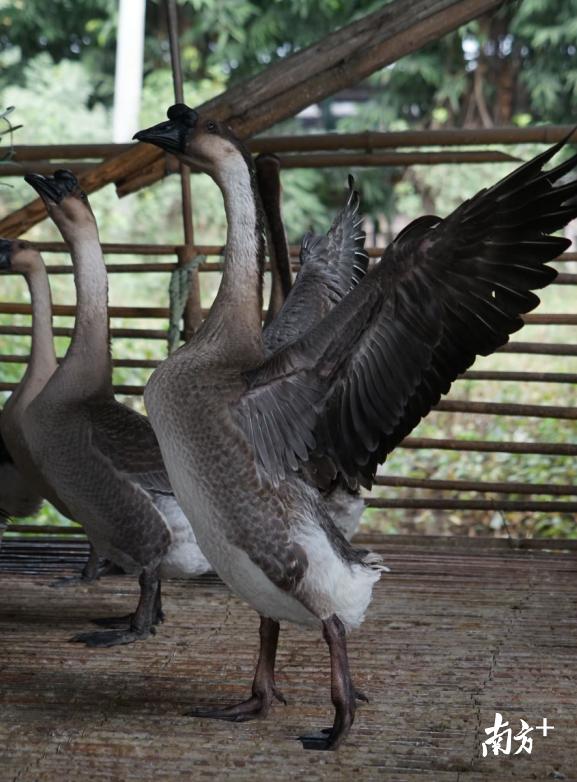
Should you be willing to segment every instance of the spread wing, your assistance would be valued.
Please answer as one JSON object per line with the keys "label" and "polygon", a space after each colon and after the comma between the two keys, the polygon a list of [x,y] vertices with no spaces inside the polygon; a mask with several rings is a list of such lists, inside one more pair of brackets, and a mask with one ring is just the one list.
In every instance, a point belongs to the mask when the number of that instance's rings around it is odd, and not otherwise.
{"label": "spread wing", "polygon": [[110,398],[108,402],[99,402],[85,407],[89,412],[93,445],[111,462],[115,469],[129,476],[130,480],[148,491],[173,493],[161,454],[159,445],[151,425],[146,417]]}
{"label": "spread wing", "polygon": [[264,328],[263,337],[267,355],[271,355],[310,330],[364,277],[368,266],[368,257],[364,249],[365,234],[360,227],[362,221],[359,217],[359,194],[354,188],[354,179],[349,177],[349,188],[345,205],[336,217],[326,236],[304,235],[300,255],[301,268],[279,314]]}
{"label": "spread wing", "polygon": [[276,483],[314,454],[328,454],[352,488],[359,482],[370,487],[378,465],[450,388],[451,382],[474,362],[476,355],[487,355],[508,341],[509,335],[523,326],[520,315],[533,309],[540,301],[532,291],[548,285],[557,273],[546,265],[570,245],[568,240],[550,235],[577,216],[577,183],[556,184],[577,165],[577,156],[544,173],[542,167],[563,145],[562,141],[460,206],[447,218],[426,217],[414,222],[398,236],[377,265],[317,326],[246,375],[247,389],[234,412],[254,450],[262,471]]}

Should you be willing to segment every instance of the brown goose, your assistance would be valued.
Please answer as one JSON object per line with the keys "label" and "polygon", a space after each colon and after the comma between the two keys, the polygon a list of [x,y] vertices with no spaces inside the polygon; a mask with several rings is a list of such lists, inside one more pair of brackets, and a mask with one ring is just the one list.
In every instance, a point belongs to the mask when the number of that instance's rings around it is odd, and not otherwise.
{"label": "brown goose", "polygon": [[[16,468],[4,461],[0,479],[0,506],[11,515],[30,515],[38,510],[43,498],[48,499],[66,518],[75,519],[56,491],[38,471],[23,435],[22,424],[26,408],[44,387],[57,368],[52,326],[52,304],[50,284],[42,256],[30,243],[20,240],[2,240],[0,242],[0,270],[22,273],[28,285],[32,307],[32,333],[30,359],[25,373],[18,386],[5,405],[0,421],[0,429],[6,451],[11,459],[15,460]],[[101,572],[97,555],[91,545],[88,560],[80,575],[60,578],[53,585],[60,586],[96,580]],[[18,510],[14,503],[16,490],[21,500],[28,494],[28,500]]]}
{"label": "brown goose", "polygon": [[34,465],[22,436],[21,423],[24,412],[29,403],[43,387],[57,366],[52,337],[52,319],[50,289],[47,274],[40,254],[26,241],[0,239],[0,272],[18,272],[24,275],[29,289],[33,312],[30,360],[21,381],[6,403],[0,419],[0,517],[23,517],[35,514],[39,509],[44,495],[56,503],[58,499],[43,482]]}
{"label": "brown goose", "polygon": [[[56,365],[52,342],[47,343],[48,355],[42,355],[39,340],[43,340],[42,329],[43,324],[39,323],[33,333],[30,364],[21,383],[8,401],[0,419],[0,526],[5,526],[8,519],[14,517],[21,518],[35,514],[41,506],[42,498],[15,463],[7,448],[4,437],[1,433],[4,427],[8,433],[17,428],[20,415],[19,410],[24,408],[35,390],[51,373]],[[36,298],[36,309],[42,314],[47,314],[51,324],[51,312],[46,313],[39,300],[40,290],[49,295],[44,267],[38,254],[26,243],[0,239],[0,272],[18,271],[24,274],[30,289],[33,305]],[[31,385],[26,391],[26,379]],[[16,439],[17,452],[20,444]]]}
{"label": "brown goose", "polygon": [[378,465],[479,354],[490,354],[523,325],[519,315],[532,309],[540,302],[532,290],[546,286],[557,274],[545,264],[567,248],[569,241],[550,235],[577,215],[577,184],[557,185],[560,178],[577,166],[577,156],[544,173],[542,168],[563,145],[556,145],[464,203],[446,219],[430,216],[415,221],[388,247],[380,263],[317,324],[296,341],[267,358],[263,346],[260,318],[263,240],[251,158],[231,130],[217,121],[179,104],[169,109],[168,120],[135,135],[170,152],[211,175],[223,193],[228,222],[224,275],[209,317],[190,341],[155,370],[145,392],[145,400],[177,498],[193,526],[202,549],[224,581],[261,614],[261,649],[250,699],[229,708],[197,709],[191,714],[235,721],[266,715],[275,696],[274,665],[280,619],[321,627],[331,656],[331,693],[336,715],[331,730],[303,739],[305,746],[334,750],[348,733],[355,714],[355,696],[346,653],[346,631],[360,625],[379,574],[378,557],[353,549],[332,523],[321,494],[299,477],[298,470],[313,452],[327,455],[350,484],[372,484]]}
{"label": "brown goose", "polygon": [[95,220],[86,197],[70,172],[57,171],[53,177],[30,174],[25,178],[38,192],[71,251],[77,295],[76,321],[70,346],[58,369],[27,409],[24,418],[25,437],[38,468],[82,524],[97,552],[129,572],[140,575],[141,596],[136,612],[128,618],[128,627],[78,635],[74,638],[91,646],[112,646],[146,638],[155,624],[163,619],[160,597],[160,578],[167,576],[188,577],[209,571],[210,567],[197,546],[189,524],[175,501],[154,433],[147,419],[114,400],[107,314],[107,276]]}

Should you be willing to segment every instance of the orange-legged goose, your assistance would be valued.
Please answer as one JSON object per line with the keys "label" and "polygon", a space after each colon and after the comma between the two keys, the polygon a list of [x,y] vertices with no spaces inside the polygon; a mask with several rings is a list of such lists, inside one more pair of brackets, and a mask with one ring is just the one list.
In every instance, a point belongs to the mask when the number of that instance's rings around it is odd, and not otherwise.
{"label": "orange-legged goose", "polygon": [[371,485],[378,465],[450,387],[453,380],[474,362],[476,355],[492,353],[523,325],[519,314],[532,310],[540,301],[531,291],[552,282],[557,273],[545,265],[569,245],[567,240],[549,235],[577,215],[577,204],[566,205],[577,193],[577,184],[555,186],[559,179],[577,165],[577,156],[544,174],[542,168],[562,145],[555,146],[463,204],[447,218],[427,217],[417,220],[395,239],[379,263],[315,326],[294,343],[266,358],[260,323],[263,240],[250,155],[226,126],[179,103],[168,111],[168,121],[136,134],[136,138],[157,145],[210,174],[222,190],[228,222],[224,275],[217,296],[205,323],[186,345],[163,362],[151,377],[144,397],[177,498],[195,530],[201,548],[222,579],[261,615],[261,649],[250,699],[229,708],[195,709],[193,715],[238,721],[265,715],[275,697],[274,666],[280,619],[321,627],[331,657],[331,692],[335,713],[332,729],[302,740],[307,748],[334,749],[343,741],[355,717],[355,694],[346,654],[346,632],[361,623],[380,573],[379,557],[354,549],[334,526],[321,495],[296,472],[312,453],[327,454],[347,481]]}
{"label": "orange-legged goose", "polygon": [[116,401],[113,393],[107,307],[107,276],[95,220],[85,195],[70,172],[57,171],[54,176],[29,175],[25,178],[39,193],[71,252],[77,296],[76,322],[70,346],[58,369],[27,410],[24,419],[24,433],[37,465],[81,523],[97,552],[129,572],[140,574],[141,597],[136,612],[128,618],[128,627],[79,635],[75,638],[92,646],[108,646],[130,642],[147,637],[155,623],[162,620],[160,600],[160,578],[167,576],[188,577],[206,572],[211,568],[197,547],[190,525],[175,501],[153,430],[146,418]]}

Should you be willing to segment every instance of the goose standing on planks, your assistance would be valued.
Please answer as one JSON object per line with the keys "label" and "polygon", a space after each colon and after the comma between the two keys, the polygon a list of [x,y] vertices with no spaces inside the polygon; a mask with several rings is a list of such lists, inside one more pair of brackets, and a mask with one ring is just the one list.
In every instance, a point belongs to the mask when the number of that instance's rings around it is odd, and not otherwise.
{"label": "goose standing on planks", "polygon": [[32,510],[38,509],[44,496],[54,503],[62,505],[50,486],[46,485],[36,468],[22,435],[22,420],[27,407],[45,385],[57,368],[52,331],[52,303],[48,277],[42,258],[37,250],[26,241],[0,239],[0,268],[2,272],[19,273],[23,275],[29,290],[32,310],[32,329],[30,357],[26,370],[20,382],[5,404],[0,421],[0,431],[6,448],[18,470],[27,482],[33,496],[29,505]]}
{"label": "goose standing on planks", "polygon": [[24,418],[24,432],[28,446],[39,469],[83,526],[96,551],[128,572],[140,574],[141,596],[136,612],[127,619],[128,627],[78,635],[74,638],[91,646],[112,646],[146,638],[155,624],[163,619],[160,596],[160,577],[189,577],[209,571],[210,566],[198,548],[189,524],[175,501],[153,430],[146,418],[115,400],[113,392],[107,306],[107,278],[96,222],[86,197],[69,171],[57,171],[53,177],[30,174],[25,178],[38,192],[71,251],[77,295],[76,321],[70,346],[59,367],[41,392],[27,409]]}
{"label": "goose standing on planks", "polygon": [[43,497],[47,498],[63,512],[67,511],[50,487],[43,481],[34,464],[22,435],[22,419],[28,405],[44,386],[57,367],[52,334],[52,306],[48,277],[42,258],[36,249],[26,241],[0,239],[0,272],[22,273],[29,288],[32,310],[32,332],[30,358],[25,372],[20,382],[5,404],[0,420],[0,516],[11,517],[22,517],[35,514],[39,510]]}
{"label": "goose standing on planks", "polygon": [[261,614],[261,645],[251,698],[233,707],[191,712],[199,716],[241,721],[266,714],[275,696],[274,665],[280,619],[322,627],[331,657],[331,692],[336,715],[331,730],[303,740],[306,747],[334,750],[342,741],[354,720],[356,692],[351,680],[346,651],[346,631],[360,625],[381,570],[378,557],[352,548],[333,523],[320,493],[299,477],[297,470],[313,454],[326,454],[348,482],[372,485],[378,465],[451,386],[451,382],[481,354],[490,354],[523,325],[519,314],[533,309],[540,301],[530,290],[544,287],[557,276],[546,264],[569,246],[567,240],[549,235],[577,215],[577,205],[565,205],[577,192],[577,184],[554,186],[559,179],[577,165],[576,157],[545,173],[541,167],[562,147],[560,143],[460,206],[445,220],[430,215],[414,222],[389,246],[379,264],[315,326],[285,348],[265,358],[260,321],[263,250],[262,221],[255,196],[252,160],[243,146],[226,126],[179,103],[169,109],[167,121],[136,134],[138,139],[157,145],[211,175],[223,193],[228,225],[224,275],[211,312],[198,332],[154,372],[144,393],[146,403],[177,498],[195,530],[201,548],[225,582]]}

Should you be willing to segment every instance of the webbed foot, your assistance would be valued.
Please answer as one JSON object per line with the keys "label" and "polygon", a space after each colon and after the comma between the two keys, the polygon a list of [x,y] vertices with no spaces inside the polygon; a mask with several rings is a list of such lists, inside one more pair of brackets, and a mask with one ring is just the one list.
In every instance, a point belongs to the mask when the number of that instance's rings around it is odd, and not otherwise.
{"label": "webbed foot", "polygon": [[184,715],[201,718],[216,719],[237,722],[243,722],[266,717],[270,708],[273,698],[275,698],[286,705],[287,701],[280,691],[273,687],[272,691],[254,694],[246,700],[228,707],[216,708],[202,708],[192,709]]}
{"label": "webbed foot", "polygon": [[[135,613],[131,613],[126,615],[106,617],[98,617],[91,620],[91,623],[95,624],[95,625],[112,629],[129,627],[135,619]],[[152,619],[152,626],[165,622],[165,612],[160,608],[155,611],[155,613]]]}
{"label": "webbed foot", "polygon": [[330,750],[334,749],[330,742],[331,733],[333,729],[329,727],[320,730],[318,733],[297,737],[302,744],[304,749],[317,750],[317,751]]}
{"label": "webbed foot", "polygon": [[154,628],[142,631],[128,628],[124,630],[108,630],[90,633],[81,633],[77,634],[70,639],[70,642],[82,643],[91,648],[104,648],[133,643],[148,638],[151,633],[154,634]]}

